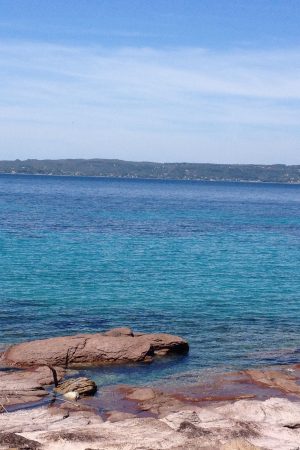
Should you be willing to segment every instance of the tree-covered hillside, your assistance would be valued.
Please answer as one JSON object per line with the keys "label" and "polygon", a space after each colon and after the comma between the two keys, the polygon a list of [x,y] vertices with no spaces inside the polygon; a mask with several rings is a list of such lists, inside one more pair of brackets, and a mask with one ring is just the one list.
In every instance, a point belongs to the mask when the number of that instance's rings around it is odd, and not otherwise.
{"label": "tree-covered hillside", "polygon": [[108,159],[77,159],[43,160],[29,159],[24,161],[19,160],[11,161],[0,161],[0,173],[19,174],[66,175],[79,176],[93,176],[127,178],[175,179],[198,180],[209,180],[218,181],[225,180],[232,181],[275,182],[300,183],[300,165],[248,165],[226,164],[186,163],[168,163],[136,162]]}

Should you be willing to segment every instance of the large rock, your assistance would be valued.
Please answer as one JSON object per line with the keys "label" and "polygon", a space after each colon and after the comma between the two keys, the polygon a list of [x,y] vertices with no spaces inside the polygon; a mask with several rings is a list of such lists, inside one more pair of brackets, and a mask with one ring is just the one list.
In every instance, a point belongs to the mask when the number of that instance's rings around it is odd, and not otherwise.
{"label": "large rock", "polygon": [[1,358],[1,363],[14,367],[30,367],[43,365],[58,366],[66,368],[93,366],[105,364],[134,362],[147,361],[151,361],[155,355],[161,355],[167,353],[184,353],[188,351],[189,347],[187,342],[179,337],[167,334],[147,334],[131,335],[127,329],[125,333],[119,329],[108,333],[86,334],[53,338],[22,343],[9,347],[3,354]]}

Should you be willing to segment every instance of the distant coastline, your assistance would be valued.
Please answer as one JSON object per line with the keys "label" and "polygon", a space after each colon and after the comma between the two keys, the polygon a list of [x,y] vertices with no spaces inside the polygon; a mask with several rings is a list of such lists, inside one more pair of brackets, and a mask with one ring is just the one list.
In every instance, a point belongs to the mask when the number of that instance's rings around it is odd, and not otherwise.
{"label": "distant coastline", "polygon": [[139,162],[127,161],[112,159],[74,159],[46,160],[28,159],[23,161],[19,160],[11,161],[0,161],[0,174],[40,175],[57,176],[83,176],[113,178],[136,179],[181,180],[237,182],[277,183],[300,184],[300,165],[286,165],[282,164],[270,165],[242,164],[221,164],[199,163],[171,163]]}

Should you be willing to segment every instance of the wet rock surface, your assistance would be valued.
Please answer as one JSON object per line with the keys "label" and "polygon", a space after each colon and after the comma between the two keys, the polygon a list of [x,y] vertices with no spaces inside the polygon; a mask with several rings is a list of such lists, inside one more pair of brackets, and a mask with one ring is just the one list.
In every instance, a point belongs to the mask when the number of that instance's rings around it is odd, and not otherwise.
{"label": "wet rock surface", "polygon": [[37,380],[33,378],[30,373],[14,372],[8,373],[0,373],[0,411],[11,405],[20,404],[30,402],[35,402],[48,395],[47,391],[43,388]]}
{"label": "wet rock surface", "polygon": [[31,367],[45,365],[57,366],[66,368],[95,366],[105,364],[151,361],[155,355],[159,355],[169,353],[184,353],[188,351],[189,347],[187,342],[183,339],[179,337],[167,334],[142,334],[134,335],[130,329],[115,329],[105,333],[86,334],[53,338],[22,343],[10,347],[1,355],[1,363],[13,367]]}
{"label": "wet rock surface", "polygon": [[[39,401],[48,395],[48,391],[43,387],[54,383],[53,374],[50,368],[44,366],[31,370],[3,371],[0,372],[0,411],[13,405],[30,403]],[[65,373],[64,369],[56,368],[56,372],[57,380],[61,380]]]}
{"label": "wet rock surface", "polygon": [[122,387],[118,390],[123,395],[125,399],[136,402],[140,411],[147,412],[149,416],[159,417],[163,417],[167,414],[174,411],[185,408],[190,406],[189,402],[185,402],[180,400],[173,395],[156,389],[149,388],[145,388]]}
{"label": "wet rock surface", "polygon": [[277,389],[285,393],[300,394],[300,385],[297,384],[298,378],[295,373],[295,369],[291,368],[282,368],[282,370],[259,369],[255,370],[248,370],[244,373],[249,376],[253,383],[255,383],[272,388]]}

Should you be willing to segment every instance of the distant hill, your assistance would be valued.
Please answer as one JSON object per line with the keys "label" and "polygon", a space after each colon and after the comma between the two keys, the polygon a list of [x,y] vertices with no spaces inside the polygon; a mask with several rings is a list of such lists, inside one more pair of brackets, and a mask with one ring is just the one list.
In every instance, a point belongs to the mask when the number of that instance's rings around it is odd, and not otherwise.
{"label": "distant hill", "polygon": [[0,161],[0,173],[17,174],[64,175],[73,176],[92,176],[105,177],[128,178],[169,179],[187,180],[232,181],[271,182],[294,183],[300,183],[300,165],[249,165],[227,164],[187,163],[166,163],[144,162],[136,162],[108,159],[74,159],[44,160],[28,159],[23,161],[19,160],[11,161]]}

